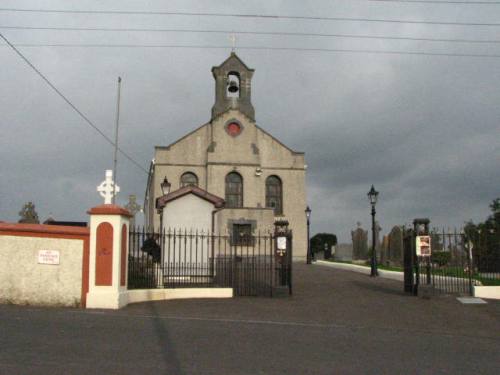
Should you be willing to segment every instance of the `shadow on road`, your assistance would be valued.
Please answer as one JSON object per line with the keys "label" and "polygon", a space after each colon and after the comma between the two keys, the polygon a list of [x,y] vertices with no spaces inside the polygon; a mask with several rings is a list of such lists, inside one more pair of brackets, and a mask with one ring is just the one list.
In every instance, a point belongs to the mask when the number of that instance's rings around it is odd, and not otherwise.
{"label": "shadow on road", "polygon": [[404,296],[406,295],[402,289],[403,289],[402,284],[401,286],[401,290],[395,289],[394,287],[378,283],[374,283],[369,281],[352,281],[351,284],[357,287],[375,292],[394,295]]}
{"label": "shadow on road", "polygon": [[[152,319],[154,331],[157,338],[158,344],[161,352],[161,356],[166,368],[164,374],[177,374],[182,375],[184,373],[181,368],[180,362],[174,349],[173,340],[169,336],[168,330],[166,326],[167,323],[165,319],[161,319],[157,309],[156,304],[153,302],[147,304],[150,314],[153,318]],[[160,370],[157,374],[161,374]]]}

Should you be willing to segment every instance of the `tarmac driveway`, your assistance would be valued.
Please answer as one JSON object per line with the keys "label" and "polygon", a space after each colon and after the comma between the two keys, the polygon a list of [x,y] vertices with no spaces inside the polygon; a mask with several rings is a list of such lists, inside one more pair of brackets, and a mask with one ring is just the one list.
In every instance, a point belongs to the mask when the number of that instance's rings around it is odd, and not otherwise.
{"label": "tarmac driveway", "polygon": [[184,300],[135,304],[118,311],[26,307],[0,305],[0,374],[287,374],[500,374],[500,303],[493,301],[485,305],[463,305],[450,296],[426,300],[402,294],[402,282],[384,279],[373,279],[361,274],[314,265],[296,264],[294,270],[294,295],[290,298],[275,299],[245,297],[223,300]]}

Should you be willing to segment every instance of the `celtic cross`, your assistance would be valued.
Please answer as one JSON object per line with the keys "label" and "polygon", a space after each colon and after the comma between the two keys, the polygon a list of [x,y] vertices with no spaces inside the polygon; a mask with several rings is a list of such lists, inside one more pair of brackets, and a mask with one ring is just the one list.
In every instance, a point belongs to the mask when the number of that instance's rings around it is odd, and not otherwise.
{"label": "celtic cross", "polygon": [[102,197],[104,198],[104,204],[110,204],[112,203],[112,199],[115,194],[115,197],[120,190],[120,188],[118,185],[114,186],[115,184],[113,180],[112,179],[112,174],[113,174],[112,170],[106,170],[105,179],[97,188],[97,190],[101,196]]}

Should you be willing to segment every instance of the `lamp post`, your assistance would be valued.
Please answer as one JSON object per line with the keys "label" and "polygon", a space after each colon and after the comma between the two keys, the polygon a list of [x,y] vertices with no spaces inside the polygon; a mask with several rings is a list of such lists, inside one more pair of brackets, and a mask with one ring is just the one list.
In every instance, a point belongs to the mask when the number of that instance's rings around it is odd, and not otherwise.
{"label": "lamp post", "polygon": [[[165,175],[164,179],[160,185],[163,195],[164,196],[168,195],[170,191],[171,185],[166,176]],[[160,215],[160,233],[163,229],[163,207],[160,211],[159,209],[158,212]]]}
{"label": "lamp post", "polygon": [[375,215],[376,213],[375,206],[377,202],[377,198],[379,193],[375,190],[374,186],[372,185],[370,190],[367,194],[372,208],[371,212],[372,218],[372,247],[371,268],[371,272],[370,276],[374,277],[378,275],[377,267],[376,250],[376,240]]}
{"label": "lamp post", "polygon": [[306,264],[311,264],[311,258],[310,237],[310,222],[311,210],[309,206],[306,207],[305,211],[307,222],[307,257]]}
{"label": "lamp post", "polygon": [[168,180],[166,176],[165,175],[163,182],[160,184],[163,195],[165,195],[169,194],[171,186],[171,184]]}

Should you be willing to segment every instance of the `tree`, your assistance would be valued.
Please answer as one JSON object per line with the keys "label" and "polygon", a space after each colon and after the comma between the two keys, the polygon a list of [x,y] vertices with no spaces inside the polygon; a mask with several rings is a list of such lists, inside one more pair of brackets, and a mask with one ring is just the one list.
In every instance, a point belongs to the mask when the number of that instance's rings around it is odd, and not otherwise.
{"label": "tree", "polygon": [[31,202],[27,202],[29,203],[24,204],[21,211],[19,213],[20,217],[19,223],[39,224],[39,220],[38,215],[35,209],[35,205]]}
{"label": "tree", "polygon": [[335,234],[329,233],[318,233],[311,238],[310,241],[311,252],[314,253],[325,251],[325,259],[329,259],[331,256],[331,248],[337,244],[337,238]]}
{"label": "tree", "polygon": [[479,264],[480,268],[488,268],[496,263],[500,257],[500,198],[496,198],[489,206],[492,212],[492,214],[483,222],[476,224],[472,221],[467,222],[464,228],[465,236],[466,241],[471,241],[473,246],[473,252],[475,263]]}

